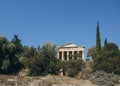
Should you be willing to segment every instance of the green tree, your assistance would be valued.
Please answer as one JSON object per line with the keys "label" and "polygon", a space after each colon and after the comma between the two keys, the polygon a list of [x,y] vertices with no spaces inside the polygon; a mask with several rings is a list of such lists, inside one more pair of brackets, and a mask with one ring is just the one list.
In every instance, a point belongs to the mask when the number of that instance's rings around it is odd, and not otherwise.
{"label": "green tree", "polygon": [[29,48],[28,46],[24,46],[23,48],[23,52],[24,51],[19,59],[19,61],[23,64],[24,68],[27,68],[32,64],[33,60],[34,59],[38,57],[37,49],[33,47],[33,46]]}
{"label": "green tree", "polygon": [[99,22],[97,21],[96,34],[96,51],[99,52],[100,52],[101,48],[101,42],[99,29]]}
{"label": "green tree", "polygon": [[103,70],[109,73],[112,73],[113,72],[117,74],[120,74],[119,70],[120,71],[119,65],[120,67],[119,62],[120,64],[119,60],[120,62],[120,52],[117,45],[113,43],[107,43],[106,46],[105,45],[101,51],[101,54],[95,59],[94,64],[94,70]]}
{"label": "green tree", "polygon": [[105,38],[104,45],[105,47],[107,44],[107,38]]}
{"label": "green tree", "polygon": [[113,52],[111,51],[115,52],[120,50],[119,49],[118,46],[114,43],[107,43],[103,48],[103,50],[107,52],[108,51],[109,52]]}
{"label": "green tree", "polygon": [[19,58],[21,54],[23,50],[23,49],[21,41],[18,36],[18,34],[16,35],[15,33],[14,37],[11,42],[16,46],[16,54]]}
{"label": "green tree", "polygon": [[71,77],[75,77],[75,75],[77,75],[81,70],[84,65],[84,61],[83,63],[82,59],[77,59],[79,60],[73,60],[65,61],[61,61],[61,64],[64,71],[64,75],[66,72],[67,75]]}
{"label": "green tree", "polygon": [[[0,70],[2,71],[3,68],[2,68],[4,61],[5,57],[7,57],[9,56],[5,54],[9,52],[5,51],[7,50],[7,47],[8,41],[6,37],[0,37]],[[9,65],[6,65],[6,69],[8,66]]]}
{"label": "green tree", "polygon": [[46,43],[41,47],[40,52],[40,56],[38,58],[34,59],[34,60],[31,66],[29,67],[30,71],[30,75],[46,75],[50,73],[51,74],[57,74],[60,68],[59,64],[60,64],[58,60],[57,61],[56,52],[56,45],[53,45],[48,42],[49,43]]}
{"label": "green tree", "polygon": [[93,62],[97,56],[96,46],[92,46],[94,47],[89,48],[87,54],[88,57],[92,57]]}
{"label": "green tree", "polygon": [[24,56],[27,57],[34,57],[38,55],[36,48],[34,48],[33,46],[31,47],[26,51],[24,52]]}
{"label": "green tree", "polygon": [[1,69],[7,71],[9,66],[10,66],[10,62],[9,59],[5,59],[4,61],[3,59],[3,63]]}
{"label": "green tree", "polygon": [[0,52],[1,50],[0,54],[1,58],[0,56],[1,60],[0,69],[1,69],[1,73],[7,74],[11,74],[16,73],[20,70],[21,67],[18,60],[16,56],[16,47],[13,43],[9,42],[7,38],[3,37],[0,37]]}

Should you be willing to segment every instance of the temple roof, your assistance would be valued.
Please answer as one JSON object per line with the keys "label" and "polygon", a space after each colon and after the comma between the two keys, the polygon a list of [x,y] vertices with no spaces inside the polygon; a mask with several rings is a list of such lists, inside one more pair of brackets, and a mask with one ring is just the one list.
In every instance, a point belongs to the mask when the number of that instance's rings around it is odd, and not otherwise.
{"label": "temple roof", "polygon": [[75,47],[81,47],[85,48],[85,46],[79,46],[75,44],[71,43],[67,43],[69,44],[65,44],[58,47],[60,48],[64,48]]}
{"label": "temple roof", "polygon": [[72,43],[67,43],[69,44],[65,44],[59,47],[79,47],[77,45]]}

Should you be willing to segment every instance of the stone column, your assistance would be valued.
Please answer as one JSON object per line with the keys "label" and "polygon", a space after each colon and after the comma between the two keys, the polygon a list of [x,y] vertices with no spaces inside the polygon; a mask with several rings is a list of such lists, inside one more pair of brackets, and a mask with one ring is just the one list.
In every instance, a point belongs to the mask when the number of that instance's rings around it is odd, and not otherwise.
{"label": "stone column", "polygon": [[72,59],[74,59],[73,54],[74,56],[74,51],[72,51]]}
{"label": "stone column", "polygon": [[[78,59],[80,59],[79,55],[77,58]],[[79,54],[79,51],[77,51],[77,54]]]}
{"label": "stone column", "polygon": [[59,51],[57,54],[57,59],[59,59]]}
{"label": "stone column", "polygon": [[84,60],[84,51],[82,51],[82,60]]}
{"label": "stone column", "polygon": [[67,60],[69,60],[69,52],[67,50]]}
{"label": "stone column", "polygon": [[62,60],[64,60],[64,51],[62,51]]}

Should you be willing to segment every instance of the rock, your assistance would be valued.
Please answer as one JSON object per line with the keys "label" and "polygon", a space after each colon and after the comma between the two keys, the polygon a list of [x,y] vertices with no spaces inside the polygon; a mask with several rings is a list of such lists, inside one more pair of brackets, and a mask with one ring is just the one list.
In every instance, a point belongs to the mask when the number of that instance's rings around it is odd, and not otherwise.
{"label": "rock", "polygon": [[8,82],[14,82],[16,80],[12,79],[7,79]]}
{"label": "rock", "polygon": [[120,80],[118,80],[118,83],[120,83]]}
{"label": "rock", "polygon": [[18,75],[21,77],[24,77],[28,75],[29,71],[28,69],[22,69],[19,73]]}
{"label": "rock", "polygon": [[0,79],[1,81],[4,76],[4,80],[0,82],[0,86],[95,86],[87,80],[77,80],[73,78],[65,77],[61,76],[49,75],[45,77],[37,77],[39,76],[35,77],[24,76],[26,77],[22,78],[24,77],[13,76],[12,75],[10,76],[9,76],[5,75],[7,76],[2,75],[1,77],[0,75]]}
{"label": "rock", "polygon": [[116,84],[115,86],[120,86],[120,84]]}

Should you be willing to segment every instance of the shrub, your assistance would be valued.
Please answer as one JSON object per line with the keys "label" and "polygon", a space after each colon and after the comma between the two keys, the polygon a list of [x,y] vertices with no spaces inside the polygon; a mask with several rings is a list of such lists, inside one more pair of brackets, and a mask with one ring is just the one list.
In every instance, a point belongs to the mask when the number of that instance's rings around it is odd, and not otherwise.
{"label": "shrub", "polygon": [[100,86],[114,86],[115,84],[118,80],[116,76],[112,73],[107,73],[103,71],[97,71],[95,72],[91,75],[90,80],[91,82]]}
{"label": "shrub", "polygon": [[66,61],[62,61],[61,64],[64,71],[64,74],[71,77],[75,77],[81,70],[84,64],[84,61],[81,59],[77,59],[79,60],[72,60]]}
{"label": "shrub", "polygon": [[100,70],[106,71],[108,73],[112,73],[113,72],[115,74],[120,75],[120,52],[117,45],[113,43],[109,43],[103,47],[101,51],[101,53],[100,51],[96,57],[95,56],[93,67],[93,71]]}

